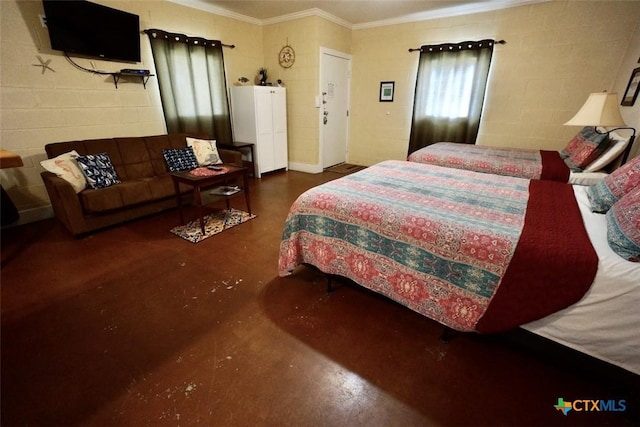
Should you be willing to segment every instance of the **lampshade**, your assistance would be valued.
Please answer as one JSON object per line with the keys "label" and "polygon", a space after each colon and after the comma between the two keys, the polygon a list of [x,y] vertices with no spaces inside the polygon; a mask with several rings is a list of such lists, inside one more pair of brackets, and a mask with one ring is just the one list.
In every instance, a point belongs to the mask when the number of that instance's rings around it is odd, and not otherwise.
{"label": "lampshade", "polygon": [[626,125],[620,113],[619,104],[617,93],[611,93],[603,92],[601,93],[591,93],[582,107],[574,117],[564,124],[566,125],[579,126],[626,126]]}

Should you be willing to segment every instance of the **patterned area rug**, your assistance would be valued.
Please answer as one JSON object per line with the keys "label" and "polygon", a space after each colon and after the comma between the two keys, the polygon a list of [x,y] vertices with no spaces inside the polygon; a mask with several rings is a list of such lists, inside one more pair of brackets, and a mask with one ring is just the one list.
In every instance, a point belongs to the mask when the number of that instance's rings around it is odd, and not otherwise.
{"label": "patterned area rug", "polygon": [[348,174],[359,171],[366,168],[365,166],[356,165],[352,164],[344,163],[342,164],[336,165],[325,169],[326,171],[344,174]]}
{"label": "patterned area rug", "polygon": [[197,243],[223,231],[243,223],[256,217],[255,215],[232,208],[228,210],[221,210],[205,216],[205,234],[202,235],[199,217],[185,225],[174,227],[170,231],[180,237],[193,243]]}

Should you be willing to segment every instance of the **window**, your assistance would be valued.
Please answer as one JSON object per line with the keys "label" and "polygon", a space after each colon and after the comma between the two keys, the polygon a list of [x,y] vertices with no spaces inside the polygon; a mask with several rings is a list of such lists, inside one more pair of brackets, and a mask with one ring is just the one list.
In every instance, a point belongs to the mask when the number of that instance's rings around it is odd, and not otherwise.
{"label": "window", "polygon": [[[465,61],[469,64],[463,64],[459,67],[449,67],[440,78],[440,84],[434,84],[429,86],[426,97],[430,100],[439,100],[439,102],[430,102],[426,104],[425,116],[444,118],[460,118],[469,116],[475,66],[475,61]],[[432,75],[431,80],[437,79],[437,76]],[[435,74],[435,70],[430,71]]]}
{"label": "window", "polygon": [[495,42],[491,40],[483,40],[478,42],[465,42],[457,44],[422,46],[416,82],[414,109],[409,148],[409,153],[428,145],[441,141],[475,143],[479,126],[493,48]]}
{"label": "window", "polygon": [[145,30],[150,39],[158,80],[167,129],[168,133],[179,133],[190,132],[205,133],[222,144],[232,144],[231,125],[221,42],[162,31],[162,30]]}

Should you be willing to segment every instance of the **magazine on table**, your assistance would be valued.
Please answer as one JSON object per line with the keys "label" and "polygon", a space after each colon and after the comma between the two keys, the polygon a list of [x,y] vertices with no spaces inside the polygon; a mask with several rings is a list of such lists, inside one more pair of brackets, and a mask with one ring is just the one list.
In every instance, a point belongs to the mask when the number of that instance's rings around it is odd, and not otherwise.
{"label": "magazine on table", "polygon": [[209,193],[209,194],[214,195],[218,195],[227,196],[232,195],[241,191],[241,189],[237,186],[222,186],[212,189]]}

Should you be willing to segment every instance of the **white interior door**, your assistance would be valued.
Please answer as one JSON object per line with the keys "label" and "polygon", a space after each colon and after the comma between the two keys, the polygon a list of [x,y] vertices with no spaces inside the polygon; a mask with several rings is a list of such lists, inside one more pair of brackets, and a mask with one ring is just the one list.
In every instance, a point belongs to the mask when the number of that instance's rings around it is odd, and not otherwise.
{"label": "white interior door", "polygon": [[351,59],[349,55],[327,49],[321,49],[321,72],[320,83],[321,97],[320,112],[321,116],[320,133],[322,164],[323,168],[346,162],[349,124],[349,104]]}

